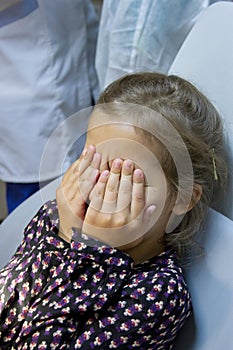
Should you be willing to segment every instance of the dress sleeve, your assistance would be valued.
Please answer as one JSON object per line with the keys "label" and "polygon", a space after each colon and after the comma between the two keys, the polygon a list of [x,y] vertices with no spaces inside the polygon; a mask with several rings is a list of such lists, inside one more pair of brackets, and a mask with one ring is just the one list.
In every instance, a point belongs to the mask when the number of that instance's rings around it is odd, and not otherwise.
{"label": "dress sleeve", "polygon": [[[16,251],[8,263],[0,272],[0,277],[5,272],[9,273],[9,271],[13,270],[20,262],[23,257],[31,252],[31,248],[36,245],[39,239],[45,230],[49,230],[56,227],[58,222],[57,209],[56,204],[56,200],[50,201],[44,204],[38,211],[25,228],[22,242],[21,242]],[[51,218],[49,217],[51,213]]]}

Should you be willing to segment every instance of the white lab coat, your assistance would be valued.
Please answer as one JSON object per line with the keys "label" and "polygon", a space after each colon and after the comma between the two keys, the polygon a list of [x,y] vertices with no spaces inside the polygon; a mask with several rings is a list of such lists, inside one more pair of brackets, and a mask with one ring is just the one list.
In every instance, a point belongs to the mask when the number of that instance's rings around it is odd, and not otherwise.
{"label": "white lab coat", "polygon": [[185,38],[195,22],[201,11],[209,5],[209,0],[104,0],[101,16],[96,56],[96,66],[100,89],[102,90],[110,83],[124,74],[139,71],[148,70],[166,73],[168,70]]}
{"label": "white lab coat", "polygon": [[48,180],[60,175],[61,171],[59,156],[67,153],[63,170],[77,157],[73,152],[68,152],[70,145],[69,129],[65,127],[55,136],[48,162],[41,172],[40,164],[45,146],[53,132],[64,120],[78,110],[90,106],[92,102],[98,95],[98,87],[94,64],[95,49],[97,37],[98,23],[93,6],[89,0],[23,0],[19,1],[1,0],[0,5],[0,179],[7,182],[34,182]]}

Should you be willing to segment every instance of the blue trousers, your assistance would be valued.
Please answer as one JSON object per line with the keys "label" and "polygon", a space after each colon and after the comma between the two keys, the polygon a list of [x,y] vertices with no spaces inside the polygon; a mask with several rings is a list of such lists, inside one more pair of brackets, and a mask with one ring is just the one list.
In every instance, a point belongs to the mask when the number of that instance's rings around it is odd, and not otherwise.
{"label": "blue trousers", "polygon": [[6,185],[6,196],[7,202],[8,214],[12,212],[15,208],[34,193],[40,189],[39,184],[39,182],[33,183],[13,183],[7,182]]}

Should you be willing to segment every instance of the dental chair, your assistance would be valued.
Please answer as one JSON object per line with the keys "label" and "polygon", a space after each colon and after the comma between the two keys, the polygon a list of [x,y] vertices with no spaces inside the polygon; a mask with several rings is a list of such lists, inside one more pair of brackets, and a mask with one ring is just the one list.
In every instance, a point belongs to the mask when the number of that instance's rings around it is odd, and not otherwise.
{"label": "dental chair", "polygon": [[204,248],[204,254],[201,258],[195,259],[190,267],[186,269],[186,278],[192,298],[193,308],[193,315],[181,331],[176,342],[175,350],[229,350],[233,349],[233,228],[233,92],[233,3],[227,2],[219,2],[204,10],[180,49],[168,73],[175,74],[190,81],[209,98],[223,117],[226,131],[226,143],[228,152],[229,182],[227,190],[219,201],[218,205],[214,209],[210,208],[203,232],[199,234],[199,245]]}
{"label": "dental chair", "polygon": [[[227,145],[229,152],[230,181],[227,193],[222,198],[218,207],[209,209],[209,213],[202,232],[200,232],[199,243],[204,248],[204,253],[202,257],[194,259],[192,263],[185,271],[187,281],[192,298],[193,306],[193,315],[181,330],[175,345],[175,350],[233,350],[233,220],[233,206],[232,193],[233,175],[232,171],[233,165],[233,74],[233,3],[225,2],[219,2],[209,7],[202,13],[186,39],[170,69],[169,74],[175,74],[189,80],[201,90],[214,104],[223,116],[227,133]],[[23,203],[3,221],[0,227],[0,268],[4,265],[9,259],[22,239],[23,229],[45,200],[55,198],[55,191],[62,179],[58,178],[32,196]]]}

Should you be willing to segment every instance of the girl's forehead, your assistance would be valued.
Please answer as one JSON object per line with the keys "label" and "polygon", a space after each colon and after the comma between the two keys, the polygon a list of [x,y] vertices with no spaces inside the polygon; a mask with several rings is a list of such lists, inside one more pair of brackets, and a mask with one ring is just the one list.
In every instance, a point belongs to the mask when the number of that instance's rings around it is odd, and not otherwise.
{"label": "girl's forehead", "polygon": [[110,122],[112,123],[102,123],[100,122],[99,124],[94,126],[95,127],[89,127],[87,136],[91,139],[99,140],[99,142],[110,139],[126,138],[127,139],[140,139],[139,135],[136,131],[134,126],[130,124],[124,123]]}
{"label": "girl's forehead", "polygon": [[111,116],[99,113],[95,113],[90,122],[87,135],[87,144],[94,144],[97,148],[98,152],[102,152],[107,153],[114,158],[115,157],[137,159],[144,157],[145,153],[153,154],[160,159],[162,145],[158,140],[142,128],[129,122],[127,118],[124,118],[128,121],[123,121],[122,117],[120,121],[118,117]]}
{"label": "girl's forehead", "polygon": [[96,146],[97,152],[101,153],[104,159],[110,161],[116,158],[127,159],[131,159],[138,166],[144,169],[145,167],[153,169],[153,167],[158,165],[161,161],[161,145],[158,141],[149,139],[145,132],[139,132],[133,125],[127,124],[120,123],[116,124],[106,124],[97,126],[93,128],[89,129],[87,136],[87,145],[92,144]]}
{"label": "girl's forehead", "polygon": [[146,131],[136,122],[126,114],[124,115],[119,115],[103,113],[94,111],[96,112],[93,112],[89,123],[87,136],[89,139],[94,138],[99,140],[99,141],[108,139],[121,138],[129,139],[141,142],[146,139],[145,138]]}
{"label": "girl's forehead", "polygon": [[117,111],[114,110],[115,106],[109,105],[111,107],[107,106],[107,110],[102,110],[101,107],[97,106],[90,117],[88,130],[89,134],[93,135],[95,130],[95,133],[101,133],[103,137],[106,137],[106,133],[110,133],[112,136],[112,133],[117,134],[122,133],[127,137],[128,132],[128,137],[145,140],[145,136],[147,139],[149,134],[160,141],[170,128],[169,127],[169,123],[166,119],[156,112],[150,109],[143,107],[139,106],[123,105],[121,109]]}
{"label": "girl's forehead", "polygon": [[89,121],[88,130],[89,131],[94,129],[103,131],[103,129],[107,128],[110,130],[114,128],[115,133],[116,132],[124,130],[127,130],[127,125],[128,127],[133,126],[131,127],[135,126],[135,122],[132,117],[128,114],[117,114],[110,111],[112,110],[102,112],[99,108],[92,113]]}
{"label": "girl's forehead", "polygon": [[[112,112],[110,108],[107,110],[102,110],[98,105],[91,114],[89,122],[89,127],[95,127],[109,124],[119,122],[124,122],[124,120],[121,115],[116,115],[116,114]],[[125,118],[127,122],[129,121],[128,114]]]}

